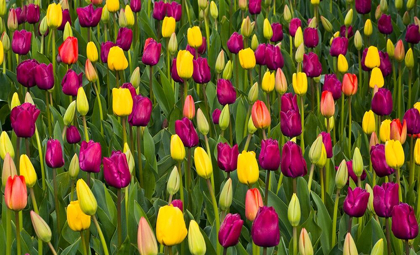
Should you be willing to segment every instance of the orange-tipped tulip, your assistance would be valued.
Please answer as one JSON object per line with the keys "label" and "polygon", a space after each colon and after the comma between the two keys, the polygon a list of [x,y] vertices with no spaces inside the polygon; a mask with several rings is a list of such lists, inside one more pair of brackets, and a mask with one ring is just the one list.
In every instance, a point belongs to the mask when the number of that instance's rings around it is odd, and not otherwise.
{"label": "orange-tipped tulip", "polygon": [[245,201],[245,215],[248,220],[253,221],[255,218],[257,214],[260,207],[264,206],[260,191],[256,188],[252,188],[247,191]]}
{"label": "orange-tipped tulip", "polygon": [[195,106],[194,101],[191,95],[188,95],[185,100],[183,111],[183,116],[189,119],[193,119],[195,116],[196,111],[195,110]]}
{"label": "orange-tipped tulip", "polygon": [[158,254],[158,249],[156,239],[152,229],[151,229],[149,224],[145,218],[141,217],[139,222],[137,240],[138,245],[138,249],[141,255],[147,255]]}
{"label": "orange-tipped tulip", "polygon": [[342,92],[347,96],[351,96],[355,94],[357,92],[358,86],[358,82],[356,74],[346,73],[343,78],[342,88]]}
{"label": "orange-tipped tulip", "polygon": [[4,193],[5,198],[5,202],[7,206],[10,210],[19,211],[23,210],[26,207],[27,203],[27,190],[24,177],[15,175],[16,176],[10,176],[7,181]]}
{"label": "orange-tipped tulip", "polygon": [[395,48],[394,53],[394,57],[398,62],[402,62],[403,61],[405,57],[405,52],[404,45],[402,41],[403,40],[399,40],[396,45]]}
{"label": "orange-tipped tulip", "polygon": [[321,103],[320,107],[321,109],[321,113],[324,117],[328,118],[334,116],[335,110],[334,98],[333,97],[331,92],[327,91],[323,91],[322,94],[321,99]]}
{"label": "orange-tipped tulip", "polygon": [[256,128],[264,129],[270,126],[271,122],[271,118],[268,110],[264,102],[257,100],[254,104],[252,108],[252,117],[253,123]]}
{"label": "orange-tipped tulip", "polygon": [[402,125],[399,119],[396,119],[392,121],[390,125],[390,138],[391,140],[400,141],[401,144],[404,144],[406,140],[407,136],[407,127],[406,120],[403,121],[403,123]]}

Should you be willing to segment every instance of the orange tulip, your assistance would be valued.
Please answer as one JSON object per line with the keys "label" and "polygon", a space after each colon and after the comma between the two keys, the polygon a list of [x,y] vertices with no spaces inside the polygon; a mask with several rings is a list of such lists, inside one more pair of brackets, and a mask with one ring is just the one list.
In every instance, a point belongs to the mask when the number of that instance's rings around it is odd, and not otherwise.
{"label": "orange tulip", "polygon": [[402,125],[399,119],[395,119],[391,122],[390,127],[390,139],[393,140],[400,141],[401,145],[402,143],[403,145],[406,140],[407,136],[407,124],[405,119],[403,122],[403,124]]}
{"label": "orange tulip", "polygon": [[351,96],[355,94],[357,92],[358,84],[357,76],[355,74],[347,73],[346,73],[343,78],[342,88],[342,92],[347,96]]}
{"label": "orange tulip", "polygon": [[320,107],[321,113],[324,117],[328,118],[334,116],[335,110],[334,99],[331,92],[327,91],[323,91],[322,94],[321,99],[321,103]]}
{"label": "orange tulip", "polygon": [[72,37],[70,36],[64,41],[58,49],[59,55],[60,57],[62,62],[68,65],[70,65],[76,63],[78,59],[78,41],[76,37]]}
{"label": "orange tulip", "polygon": [[189,119],[193,119],[195,115],[195,106],[194,101],[191,95],[188,95],[185,100],[183,111],[183,116]]}
{"label": "orange tulip", "polygon": [[245,215],[248,220],[253,221],[255,218],[257,214],[260,207],[264,206],[260,192],[257,188],[252,188],[247,191],[245,201]]}
{"label": "orange tulip", "polygon": [[252,108],[252,118],[254,126],[258,128],[264,129],[271,125],[271,118],[268,110],[264,102],[257,100],[254,104]]}
{"label": "orange tulip", "polygon": [[24,209],[26,207],[27,203],[27,190],[24,177],[15,175],[16,176],[9,176],[8,180],[7,181],[4,194],[5,198],[5,202],[8,208],[15,211],[19,211]]}

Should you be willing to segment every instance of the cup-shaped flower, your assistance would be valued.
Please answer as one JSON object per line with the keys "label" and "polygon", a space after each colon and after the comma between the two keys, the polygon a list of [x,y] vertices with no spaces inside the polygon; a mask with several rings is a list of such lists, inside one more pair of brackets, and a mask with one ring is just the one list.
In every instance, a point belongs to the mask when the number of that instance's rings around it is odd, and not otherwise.
{"label": "cup-shaped flower", "polygon": [[150,120],[151,114],[153,107],[151,100],[149,98],[141,96],[142,95],[136,95],[133,99],[133,106],[132,111],[128,118],[128,122],[129,122],[131,126],[147,126]]}
{"label": "cup-shaped flower", "polygon": [[418,225],[415,214],[414,209],[409,205],[405,203],[401,203],[400,205],[395,205],[392,211],[392,231],[395,237],[405,240],[413,239],[417,237],[419,231],[418,229]]}
{"label": "cup-shaped flower", "polygon": [[125,70],[128,66],[128,62],[125,56],[123,51],[120,47],[116,46],[112,46],[114,47],[110,48],[107,60],[108,68],[112,71],[121,71]]}
{"label": "cup-shaped flower", "polygon": [[62,23],[63,18],[61,5],[60,4],[52,3],[48,5],[46,17],[47,17],[47,21],[48,27],[53,28],[58,28]]}
{"label": "cup-shaped flower", "polygon": [[36,85],[35,77],[36,71],[35,71],[38,64],[39,64],[36,60],[32,59],[27,59],[29,60],[25,60],[18,65],[16,71],[16,77],[18,82],[25,87],[29,87],[28,88],[32,87]]}
{"label": "cup-shaped flower", "polygon": [[227,46],[229,51],[234,54],[238,54],[240,50],[241,50],[244,48],[243,39],[242,35],[236,32],[234,32],[230,37],[227,42]]}
{"label": "cup-shaped flower", "polygon": [[369,199],[369,195],[370,195],[367,191],[357,187],[353,190],[349,187],[348,189],[348,193],[346,199],[344,200],[343,209],[345,213],[351,217],[362,217],[364,214],[366,210]]}
{"label": "cup-shaped flower", "polygon": [[81,169],[86,172],[90,172],[97,173],[100,171],[102,152],[100,143],[90,140],[89,142],[83,141],[81,144],[79,156],[79,163],[80,169]]}
{"label": "cup-shaped flower", "polygon": [[257,215],[252,225],[251,232],[252,239],[255,244],[262,247],[270,247],[277,246],[279,242],[280,238],[280,232],[278,220],[278,216],[276,212],[273,207],[269,207],[263,206],[259,210]]}
{"label": "cup-shaped flower", "polygon": [[71,201],[67,208],[67,222],[69,226],[72,230],[77,232],[85,230],[90,228],[91,222],[91,217],[90,215],[86,215],[81,209],[80,204],[78,200],[74,200],[76,201]]}
{"label": "cup-shaped flower", "polygon": [[356,75],[355,74],[347,73],[345,74],[344,74],[342,86],[342,91],[346,96],[350,96],[354,95],[357,91],[358,87],[358,80]]}
{"label": "cup-shaped flower", "polygon": [[362,128],[365,133],[369,135],[376,130],[376,125],[375,116],[372,110],[370,110],[366,112],[365,113],[362,120]]}
{"label": "cup-shaped flower", "polygon": [[117,46],[121,48],[122,50],[127,51],[130,49],[132,42],[133,36],[133,32],[131,29],[124,27],[123,27],[119,29],[116,42]]}
{"label": "cup-shaped flower", "polygon": [[133,99],[129,89],[123,88],[113,88],[112,90],[113,112],[118,116],[127,116],[131,114],[133,109]]}
{"label": "cup-shaped flower", "polygon": [[19,31],[14,31],[13,36],[12,44],[12,48],[13,52],[20,55],[27,55],[31,47],[31,41],[32,33],[25,30],[21,30]]}
{"label": "cup-shaped flower", "polygon": [[24,103],[20,105],[13,108],[10,114],[11,126],[18,137],[24,138],[28,138],[32,137],[35,132],[36,127],[35,123],[39,114],[40,114],[40,110],[36,108],[36,106],[30,103]]}
{"label": "cup-shaped flower", "polygon": [[226,171],[224,172],[229,172],[233,171],[237,169],[237,164],[239,152],[238,151],[238,145],[234,145],[232,148],[228,143],[219,143],[217,146],[218,155],[217,159],[218,165],[220,169]]}
{"label": "cup-shaped flower", "polygon": [[302,155],[302,151],[300,147],[295,143],[291,141],[288,141],[283,147],[282,153],[281,166],[281,170],[284,175],[288,177],[295,178],[299,176],[305,176],[307,173],[307,167],[306,162]]}
{"label": "cup-shaped flower", "polygon": [[243,69],[251,69],[255,67],[256,63],[256,61],[254,53],[252,49],[251,48],[247,48],[239,51],[239,60],[240,64]]}
{"label": "cup-shaped flower", "polygon": [[372,163],[372,166],[375,172],[379,177],[383,177],[388,176],[394,173],[394,169],[389,166],[386,161],[385,152],[385,145],[383,144],[378,144],[376,145],[371,147],[370,152],[371,159]]}
{"label": "cup-shaped flower", "polygon": [[221,245],[225,248],[229,247],[234,246],[239,242],[239,237],[240,237],[243,224],[243,220],[241,218],[239,214],[230,214],[230,213],[226,215],[226,216],[220,227],[220,230],[218,234],[218,240]]}
{"label": "cup-shaped flower", "polygon": [[6,206],[11,210],[16,211],[20,211],[24,209],[26,207],[27,203],[27,190],[25,182],[25,178],[22,176],[15,175],[13,176],[9,176],[6,183],[4,193],[4,197]]}
{"label": "cup-shaped flower", "polygon": [[201,177],[205,179],[209,179],[212,175],[213,169],[210,157],[205,150],[201,147],[197,147],[194,151],[194,162],[196,169],[197,174]]}
{"label": "cup-shaped flower", "polygon": [[157,217],[156,230],[157,240],[163,245],[168,246],[172,246],[180,243],[184,240],[187,235],[187,230],[185,224],[184,218],[181,210],[178,208],[171,205],[170,206],[166,205],[167,206],[160,207]]}
{"label": "cup-shaped flower", "polygon": [[181,120],[179,120],[175,121],[175,129],[176,133],[181,139],[184,145],[189,148],[193,147],[197,145],[199,140],[198,135],[193,125],[192,121],[185,117]]}
{"label": "cup-shaped flower", "polygon": [[78,59],[78,41],[76,37],[69,36],[58,48],[58,52],[62,62],[68,65],[71,65],[76,63]]}
{"label": "cup-shaped flower", "polygon": [[49,139],[47,143],[47,147],[46,151],[45,160],[46,164],[51,168],[59,168],[63,166],[64,164],[63,152],[60,141],[55,139]]}
{"label": "cup-shaped flower", "polygon": [[266,170],[278,170],[278,169],[280,165],[280,153],[279,146],[277,140],[269,139],[267,140],[262,140],[261,143],[261,151],[259,155],[259,162],[262,168]]}
{"label": "cup-shaped flower", "polygon": [[62,89],[63,93],[67,95],[73,96],[77,96],[77,92],[79,88],[84,84],[82,83],[83,77],[83,73],[77,74],[74,70],[70,69],[69,69],[63,78],[62,83],[61,81]]}
{"label": "cup-shaped flower", "polygon": [[271,117],[268,110],[266,105],[261,101],[257,100],[254,104],[252,108],[252,120],[256,128],[264,129],[270,126],[271,122]]}
{"label": "cup-shaped flower", "polygon": [[238,157],[237,169],[238,179],[241,183],[248,185],[250,185],[258,181],[259,173],[259,169],[258,164],[256,158],[255,152],[251,151],[247,152],[248,151],[243,151]]}
{"label": "cup-shaped flower", "polygon": [[85,7],[81,7],[77,8],[77,15],[79,19],[80,26],[83,27],[96,27],[101,19],[102,11],[102,7],[97,7],[99,8],[94,9],[93,4],[91,4]]}
{"label": "cup-shaped flower", "polygon": [[131,177],[126,156],[125,154],[120,151],[113,151],[110,157],[103,157],[104,173],[104,177],[107,184],[118,189],[124,188],[130,183]]}
{"label": "cup-shaped flower", "polygon": [[308,85],[307,81],[307,77],[306,73],[302,72],[297,72],[299,73],[294,73],[292,77],[292,82],[294,91],[296,94],[301,96],[306,94]]}
{"label": "cup-shaped flower", "polygon": [[176,70],[179,77],[183,79],[188,79],[192,77],[194,68],[193,61],[194,57],[189,51],[185,50],[180,50],[178,53],[176,60]]}
{"label": "cup-shaped flower", "polygon": [[381,186],[377,185],[373,188],[373,195],[374,197],[373,204],[375,212],[379,217],[384,217],[388,218],[392,216],[392,212],[393,208],[399,204],[399,190],[398,192],[399,186],[395,183],[390,182],[388,183],[383,183]]}

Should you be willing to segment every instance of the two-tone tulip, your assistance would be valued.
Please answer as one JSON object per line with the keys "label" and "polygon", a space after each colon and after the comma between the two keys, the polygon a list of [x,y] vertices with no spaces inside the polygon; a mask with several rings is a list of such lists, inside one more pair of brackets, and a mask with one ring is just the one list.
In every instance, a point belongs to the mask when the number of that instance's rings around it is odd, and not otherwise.
{"label": "two-tone tulip", "polygon": [[6,206],[11,210],[16,211],[20,211],[24,209],[26,207],[27,203],[27,190],[25,182],[25,178],[22,176],[15,175],[13,176],[9,176],[6,183],[4,193],[4,197]]}
{"label": "two-tone tulip", "polygon": [[68,65],[71,65],[77,62],[78,58],[78,41],[76,37],[72,37],[70,36],[59,46],[58,51],[60,58],[62,62]]}
{"label": "two-tone tulip", "polygon": [[158,254],[158,249],[157,245],[156,238],[146,218],[142,217],[141,216],[139,223],[138,229],[137,238],[138,249],[141,255],[147,255]]}
{"label": "two-tone tulip", "polygon": [[271,118],[268,110],[266,105],[261,101],[257,100],[254,104],[252,108],[251,114],[253,123],[255,127],[260,129],[264,129],[270,126],[271,122]]}

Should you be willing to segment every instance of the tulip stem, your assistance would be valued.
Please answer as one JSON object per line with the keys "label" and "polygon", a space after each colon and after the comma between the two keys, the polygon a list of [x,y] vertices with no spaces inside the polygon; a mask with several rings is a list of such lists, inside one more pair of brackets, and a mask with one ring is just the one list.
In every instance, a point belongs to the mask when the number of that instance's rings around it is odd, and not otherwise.
{"label": "tulip stem", "polygon": [[401,99],[403,91],[402,90],[402,67],[401,62],[398,67],[399,76],[398,79],[398,97],[397,95],[398,100],[397,105],[398,103],[398,108],[397,112],[398,114],[397,116],[400,120],[401,118],[401,112],[402,108]]}
{"label": "tulip stem", "polygon": [[[207,16],[205,11],[203,11],[204,16],[205,30],[206,34],[207,48],[207,54],[209,54],[210,44],[210,40],[209,23],[209,18],[207,13]],[[235,3],[236,5],[236,0]]]}
{"label": "tulip stem", "polygon": [[102,245],[104,252],[105,255],[109,255],[108,248],[104,237],[101,229],[95,215],[93,215],[92,218],[97,229]]}
{"label": "tulip stem", "polygon": [[84,255],[88,255],[86,248],[86,243],[85,239],[83,235],[83,231],[84,230],[80,231],[81,240],[82,250]]}
{"label": "tulip stem", "polygon": [[352,99],[351,95],[348,100],[348,104],[349,120],[349,126],[348,143],[348,150],[349,154],[348,154],[350,158],[352,145],[351,143],[352,129],[351,127],[352,125],[352,120],[351,103],[351,97]]}
{"label": "tulip stem", "polygon": [[267,247],[264,247],[263,250],[263,255],[267,255]]}
{"label": "tulip stem", "polygon": [[224,247],[223,251],[223,255],[227,255],[227,247]]}
{"label": "tulip stem", "polygon": [[398,192],[399,194],[399,202],[402,202],[402,188],[400,182],[400,169],[401,168],[397,167],[396,172],[396,181],[398,185],[399,189],[398,188],[399,192]]}
{"label": "tulip stem", "polygon": [[308,181],[308,189],[309,193],[311,191],[311,187],[313,178],[314,168],[315,170],[315,166],[316,165],[312,164],[310,169],[310,173]]}
{"label": "tulip stem", "polygon": [[387,254],[390,255],[391,255],[392,250],[391,245],[390,229],[389,224],[389,219],[387,218],[385,218],[386,231],[387,245],[387,251],[388,249]]}
{"label": "tulip stem", "polygon": [[331,247],[334,247],[336,243],[337,234],[336,236],[337,219],[338,207],[338,206],[340,194],[340,189],[337,189],[336,194],[334,206],[333,218],[332,239],[332,243]]}
{"label": "tulip stem", "polygon": [[[20,137],[17,136],[16,141],[16,160],[19,160],[20,158]],[[16,164],[17,172],[19,176],[20,174],[20,164]]]}
{"label": "tulip stem", "polygon": [[17,255],[21,255],[21,243],[20,230],[19,213],[17,210],[15,213],[15,219],[16,231],[16,235],[17,251]]}
{"label": "tulip stem", "polygon": [[266,170],[266,174],[265,187],[265,192],[264,203],[267,207],[268,205],[268,199],[269,187],[270,175],[270,171],[268,170]]}
{"label": "tulip stem", "polygon": [[57,255],[57,253],[52,244],[50,243],[52,242],[48,242],[48,244],[53,255]]}
{"label": "tulip stem", "polygon": [[96,83],[96,87],[94,83],[92,83],[94,87],[97,97],[99,109],[100,115],[101,124],[100,125],[101,135],[104,136],[103,124],[102,123],[103,119],[103,115],[102,104],[100,96],[100,88],[99,79],[97,79]]}
{"label": "tulip stem", "polygon": [[352,217],[350,216],[349,215],[348,228],[347,232],[350,233],[351,233],[352,225]]}
{"label": "tulip stem", "polygon": [[30,195],[34,210],[38,215],[39,213],[39,212],[35,196],[33,188],[30,188],[29,191],[30,191]]}
{"label": "tulip stem", "polygon": [[[215,218],[216,234],[219,233],[220,224],[219,215],[216,198],[213,191],[212,186],[210,179],[206,179],[207,186],[209,190],[210,195],[212,200],[212,202]],[[220,254],[219,252],[221,248],[219,241],[217,244],[217,253]]]}
{"label": "tulip stem", "polygon": [[72,180],[70,185],[71,185],[70,200],[70,202],[73,201],[74,193],[74,180]]}
{"label": "tulip stem", "polygon": [[408,99],[407,108],[405,109],[409,109],[411,108],[411,104],[412,90],[411,86],[412,82],[412,69],[409,69],[408,84]]}
{"label": "tulip stem", "polygon": [[127,139],[126,124],[127,117],[126,116],[122,116],[124,117],[121,117],[122,121],[122,125],[123,145],[126,143],[127,143]]}
{"label": "tulip stem", "polygon": [[[170,73],[171,69],[170,71],[170,60],[169,45],[169,38],[166,38],[166,49],[167,65],[167,76],[168,80],[171,80],[172,79]],[[174,87],[171,88],[174,90]]]}
{"label": "tulip stem", "polygon": [[[211,153],[209,144],[207,135],[204,135],[206,147],[207,153],[210,158],[211,159]],[[214,174],[213,170],[211,176],[212,189],[215,190]],[[227,172],[228,176],[229,179],[230,172]],[[211,161],[210,159],[210,163]]]}
{"label": "tulip stem", "polygon": [[359,49],[358,52],[358,72],[359,76],[358,85],[359,83],[361,88],[363,84],[362,83],[362,74],[361,59],[361,53]]}
{"label": "tulip stem", "polygon": [[122,241],[122,228],[121,211],[121,204],[122,200],[121,189],[118,189],[117,192],[117,211],[118,225],[117,229],[118,233],[118,247],[121,247]]}
{"label": "tulip stem", "polygon": [[279,191],[281,187],[281,186],[284,176],[282,172],[281,171],[280,175],[276,191],[276,193],[277,195]]}
{"label": "tulip stem", "polygon": [[410,248],[408,240],[405,240],[406,255],[410,255]]}
{"label": "tulip stem", "polygon": [[50,136],[52,135],[52,131],[51,116],[49,106],[49,102],[48,91],[45,91],[46,101],[46,110],[48,126],[48,131]]}
{"label": "tulip stem", "polygon": [[138,159],[139,175],[138,179],[139,177],[140,186],[143,187],[143,177],[142,160],[142,151],[141,147],[142,133],[140,125],[138,128],[137,126],[137,149]]}
{"label": "tulip stem", "polygon": [[56,214],[57,225],[58,233],[61,233],[60,225],[61,227],[61,225],[59,209],[59,205],[58,190],[56,177],[57,173],[56,168],[53,168],[53,182],[54,196],[55,202],[54,202]]}
{"label": "tulip stem", "polygon": [[185,205],[184,196],[184,191],[182,178],[182,174],[181,161],[178,161],[178,171],[180,178],[180,197],[183,205]]}
{"label": "tulip stem", "polygon": [[322,167],[319,174],[320,174],[320,178],[321,190],[321,196],[322,202],[326,203],[325,202],[325,190],[324,175],[324,167]]}
{"label": "tulip stem", "polygon": [[[341,122],[340,129],[340,142],[342,138],[343,140],[344,132],[344,128],[345,130],[344,123],[344,96],[342,96],[341,99],[341,107],[340,122]],[[344,153],[344,148],[343,151]]]}
{"label": "tulip stem", "polygon": [[[35,132],[37,144],[39,156],[40,159],[43,159],[43,153],[41,144],[38,130],[39,129],[35,128]],[[45,190],[46,186],[45,169],[44,164],[44,160],[40,160],[41,169],[42,181],[42,189]]]}
{"label": "tulip stem", "polygon": [[305,130],[304,123],[305,125],[304,120],[304,96],[300,96],[301,110],[301,124],[302,128],[301,139],[301,144],[302,154],[303,156],[305,152],[304,135],[304,128]]}
{"label": "tulip stem", "polygon": [[85,137],[86,142],[89,142],[88,130],[87,129],[86,117],[83,115],[82,117],[84,129]]}
{"label": "tulip stem", "polygon": [[[239,73],[238,69],[239,63],[239,56],[238,54],[234,54],[236,55],[235,58],[235,87],[238,92],[239,88],[239,77],[238,79]],[[246,71],[243,72],[245,72],[244,75],[246,78]]]}
{"label": "tulip stem", "polygon": [[12,239],[12,228],[11,224],[12,220],[12,210],[11,210],[6,207],[6,255],[11,255]]}
{"label": "tulip stem", "polygon": [[247,151],[251,140],[252,134],[248,134],[245,146],[244,145],[244,150]]}
{"label": "tulip stem", "polygon": [[[53,70],[53,74],[56,74],[56,58],[57,60],[56,53],[56,48],[55,35],[56,29],[52,29],[52,58],[51,56],[52,60]],[[55,77],[54,79],[54,85],[55,83]],[[46,92],[47,94],[49,93],[47,92]]]}

